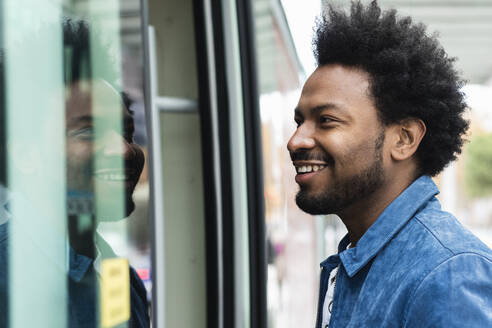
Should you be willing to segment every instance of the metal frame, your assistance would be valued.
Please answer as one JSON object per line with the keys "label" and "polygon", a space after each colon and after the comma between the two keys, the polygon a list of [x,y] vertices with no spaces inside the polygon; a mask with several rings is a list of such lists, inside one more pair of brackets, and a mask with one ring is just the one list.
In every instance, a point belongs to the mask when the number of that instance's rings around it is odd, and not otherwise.
{"label": "metal frame", "polygon": [[235,249],[234,220],[234,211],[230,135],[230,110],[223,25],[222,18],[222,0],[194,0],[195,20],[195,37],[197,48],[197,64],[199,80],[199,102],[202,133],[204,176],[204,183],[206,199],[206,209],[207,281],[207,326],[212,328],[234,327],[235,321],[235,276],[234,253]]}
{"label": "metal frame", "polygon": [[162,112],[173,113],[198,113],[198,102],[194,100],[182,98],[170,97],[159,97],[157,96],[153,98],[154,105],[157,109]]}
{"label": "metal frame", "polygon": [[240,60],[241,54],[240,52],[236,1],[221,1],[222,15],[221,19],[222,24],[224,51],[229,103],[229,139],[232,189],[233,215],[232,215],[234,240],[230,241],[234,244],[234,255],[230,261],[234,264],[234,270],[231,274],[234,280],[234,294],[230,296],[234,298],[234,309],[229,309],[234,315],[232,327],[250,327],[251,306],[250,302],[249,243],[248,212],[246,158],[246,147],[243,108],[242,79]]}
{"label": "metal frame", "polygon": [[255,35],[252,2],[241,0],[237,0],[237,5],[241,59],[244,111],[248,192],[249,239],[250,243],[250,283],[251,305],[251,328],[267,328],[267,290],[265,220],[265,211],[263,177],[263,167],[261,133],[261,124],[259,106],[259,99],[256,57]]}
{"label": "metal frame", "polygon": [[207,266],[206,270],[207,294],[207,327],[214,328],[223,328],[223,301],[222,296],[223,284],[221,255],[222,249],[222,242],[220,230],[222,219],[220,184],[218,177],[220,170],[220,159],[218,155],[217,124],[217,108],[214,55],[214,49],[211,45],[212,33],[211,9],[206,0],[193,0],[197,62],[199,93],[199,102],[202,142],[202,146],[205,198],[205,215],[207,223],[205,227],[206,241],[206,258]]}
{"label": "metal frame", "polygon": [[146,124],[147,132],[150,138],[148,138],[149,192],[149,207],[150,223],[152,234],[152,256],[151,260],[152,268],[152,322],[155,327],[165,328],[165,280],[164,237],[164,205],[161,167],[162,167],[161,157],[160,132],[160,124],[157,107],[154,100],[157,95],[157,62],[155,56],[155,40],[153,28],[148,26],[148,7],[147,0],[140,0],[141,8],[141,26],[143,43],[144,67],[144,91]]}
{"label": "metal frame", "polygon": [[[153,254],[152,258],[153,276],[153,319],[156,327],[164,327],[165,290],[164,269],[164,241],[162,179],[158,111],[175,112],[200,113],[205,197],[206,237],[207,327],[214,328],[235,327],[236,319],[235,254],[234,202],[233,195],[230,132],[230,108],[226,66],[226,54],[223,25],[222,0],[193,0],[199,88],[199,101],[157,96],[156,62],[154,57],[152,29],[148,30],[147,1],[141,0],[144,48],[145,90],[146,109],[149,139],[150,198],[153,235]],[[251,4],[237,0],[237,6],[242,92],[243,97],[245,144],[246,153],[249,250],[251,327],[266,328],[266,266],[264,222],[263,179],[262,171],[261,139],[254,44]]]}

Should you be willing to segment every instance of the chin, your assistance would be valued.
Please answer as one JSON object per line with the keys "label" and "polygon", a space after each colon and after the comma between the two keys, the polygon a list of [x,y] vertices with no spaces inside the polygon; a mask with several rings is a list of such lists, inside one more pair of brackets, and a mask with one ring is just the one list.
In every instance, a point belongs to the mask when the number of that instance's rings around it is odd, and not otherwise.
{"label": "chin", "polygon": [[103,208],[97,213],[98,221],[101,222],[113,222],[122,220],[128,217],[135,209],[135,204],[132,198],[125,200],[125,205],[123,210],[120,210],[122,204],[120,202],[108,203],[104,204]]}
{"label": "chin", "polygon": [[323,215],[332,214],[329,209],[326,208],[326,203],[318,196],[310,193],[301,189],[296,196],[296,203],[299,208],[303,211],[309,214],[314,215]]}
{"label": "chin", "polygon": [[125,218],[129,216],[135,209],[135,204],[132,198],[128,199],[127,200],[125,206]]}

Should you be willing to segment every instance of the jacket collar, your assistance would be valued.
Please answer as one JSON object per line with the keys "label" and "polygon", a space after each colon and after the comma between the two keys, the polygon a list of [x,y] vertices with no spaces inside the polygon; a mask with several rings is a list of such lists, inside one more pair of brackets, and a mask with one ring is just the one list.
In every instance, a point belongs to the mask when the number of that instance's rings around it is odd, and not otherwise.
{"label": "jacket collar", "polygon": [[117,257],[111,247],[101,236],[97,231],[95,234],[95,242],[96,258],[94,259],[88,257],[80,254],[76,253],[70,245],[70,258],[69,275],[75,282],[80,282],[92,265],[97,274],[100,275],[100,269],[101,263],[104,259],[109,258],[113,258]]}
{"label": "jacket collar", "polygon": [[347,249],[346,248],[349,242],[348,234],[343,238],[339,245],[339,254],[329,258],[320,264],[323,266],[332,267],[334,262],[340,259],[349,277],[352,277],[362,268],[377,255],[382,248],[387,245],[390,241],[410,219],[434,197],[439,191],[437,187],[429,176],[422,176],[416,180],[397,197],[390,204],[359,240],[356,247]]}

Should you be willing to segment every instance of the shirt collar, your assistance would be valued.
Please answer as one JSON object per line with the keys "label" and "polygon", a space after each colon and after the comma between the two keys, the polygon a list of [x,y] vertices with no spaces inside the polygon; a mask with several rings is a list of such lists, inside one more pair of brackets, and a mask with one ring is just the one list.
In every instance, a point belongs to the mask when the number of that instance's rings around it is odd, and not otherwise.
{"label": "shirt collar", "polygon": [[84,276],[89,269],[92,264],[94,269],[100,275],[100,270],[101,262],[106,258],[112,258],[117,257],[109,244],[96,232],[95,237],[95,245],[96,257],[94,260],[84,255],[79,254],[74,251],[72,247],[70,247],[70,264],[69,275],[74,281],[79,282]]}
{"label": "shirt collar", "polygon": [[70,245],[69,249],[70,251],[69,258],[70,264],[68,273],[70,278],[76,282],[80,282],[85,275],[93,261],[92,259],[84,255],[78,254]]}
{"label": "shirt collar", "polygon": [[349,242],[348,234],[343,238],[339,245],[339,255],[332,257],[321,263],[322,266],[332,266],[331,262],[341,260],[349,277],[353,277],[357,272],[376,256],[376,255],[422,207],[424,207],[439,191],[437,187],[429,176],[422,176],[416,180],[395,199],[386,208],[378,218],[365,233],[358,242],[356,247],[345,250]]}
{"label": "shirt collar", "polygon": [[101,265],[102,261],[107,258],[114,258],[118,256],[114,253],[114,252],[109,244],[104,240],[99,233],[98,231],[95,235],[96,251],[96,257],[94,261],[94,268],[99,275],[101,272]]}

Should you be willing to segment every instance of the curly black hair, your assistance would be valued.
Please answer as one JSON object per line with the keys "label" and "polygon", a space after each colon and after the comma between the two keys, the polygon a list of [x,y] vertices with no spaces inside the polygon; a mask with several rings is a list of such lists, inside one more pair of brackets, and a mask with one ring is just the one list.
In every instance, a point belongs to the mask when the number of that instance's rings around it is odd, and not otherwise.
{"label": "curly black hair", "polygon": [[[90,26],[88,21],[84,20],[73,20],[65,16],[62,21],[63,37],[63,44],[64,52],[63,52],[65,83],[69,84],[79,80],[100,78],[105,80],[116,88],[117,86],[118,75],[116,69],[116,64],[111,54],[110,46],[102,40],[99,30],[93,26]],[[91,57],[99,62],[95,70],[91,69]]]}
{"label": "curly black hair", "polygon": [[395,9],[382,12],[375,0],[366,6],[355,0],[351,5],[350,14],[330,6],[326,15],[318,21],[313,42],[314,53],[318,66],[337,64],[361,69],[370,74],[370,91],[378,111],[379,120],[386,125],[398,122],[406,118],[420,118],[426,125],[427,131],[416,153],[419,166],[419,174],[436,175],[450,162],[456,159],[461,150],[469,123],[462,116],[467,107],[461,87],[465,84],[453,66],[455,58],[449,58],[435,36],[426,34],[426,25],[413,23],[411,17],[398,17]]}

